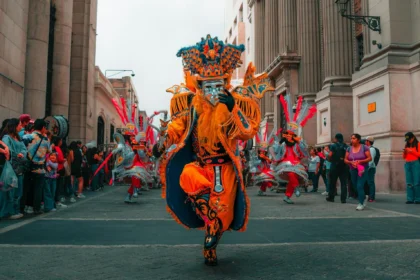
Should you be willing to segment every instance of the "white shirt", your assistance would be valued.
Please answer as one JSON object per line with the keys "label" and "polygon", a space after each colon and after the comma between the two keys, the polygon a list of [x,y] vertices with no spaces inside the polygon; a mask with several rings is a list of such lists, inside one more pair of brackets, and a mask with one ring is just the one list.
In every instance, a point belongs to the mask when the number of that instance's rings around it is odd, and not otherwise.
{"label": "white shirt", "polygon": [[369,163],[369,168],[376,168],[375,161],[374,163],[374,159],[376,156],[376,149],[374,147],[370,146],[370,151],[372,159]]}
{"label": "white shirt", "polygon": [[311,155],[311,158],[309,162],[308,172],[316,172],[317,168],[317,164],[320,163],[320,158],[317,156],[312,157]]}

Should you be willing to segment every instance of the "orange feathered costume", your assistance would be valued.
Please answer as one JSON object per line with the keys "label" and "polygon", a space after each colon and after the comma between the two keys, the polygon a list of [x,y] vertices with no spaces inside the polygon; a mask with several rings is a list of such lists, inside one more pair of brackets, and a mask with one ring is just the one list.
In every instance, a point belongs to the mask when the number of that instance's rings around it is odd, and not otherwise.
{"label": "orange feathered costume", "polygon": [[167,89],[174,95],[171,101],[171,122],[167,127],[164,144],[159,150],[165,150],[160,172],[164,186],[163,195],[167,201],[167,209],[178,222],[189,228],[198,228],[205,229],[204,254],[206,264],[213,265],[217,264],[216,247],[224,231],[231,230],[245,231],[250,207],[243,182],[241,161],[239,156],[238,141],[252,139],[258,131],[260,116],[258,99],[263,97],[264,93],[274,89],[264,80],[267,75],[254,76],[255,68],[251,63],[246,73],[243,86],[237,87],[230,91],[234,104],[230,112],[227,105],[219,102],[211,103],[201,87],[206,80],[223,79],[225,89],[230,89],[230,77],[233,71],[240,63],[240,54],[243,50],[243,46],[224,45],[224,43],[208,36],[194,47],[181,49],[179,54],[184,60],[186,83]]}

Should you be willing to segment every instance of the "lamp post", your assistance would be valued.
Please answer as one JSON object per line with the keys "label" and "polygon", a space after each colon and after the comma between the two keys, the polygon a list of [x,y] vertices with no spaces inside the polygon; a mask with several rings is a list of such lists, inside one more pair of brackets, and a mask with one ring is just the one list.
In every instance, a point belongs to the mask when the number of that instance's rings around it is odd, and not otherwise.
{"label": "lamp post", "polygon": [[107,72],[119,72],[117,73],[116,73],[110,76],[111,77],[119,74],[125,72],[131,72],[131,76],[134,77],[135,75],[134,71],[132,70],[124,70],[116,69],[118,70],[111,69],[110,70],[106,70],[105,73],[105,77],[107,77],[108,79]]}
{"label": "lamp post", "polygon": [[353,15],[347,12],[350,1],[351,0],[335,0],[335,2],[341,15],[342,16],[349,19],[354,21],[356,23],[365,25],[370,29],[377,32],[381,33],[380,18],[379,16],[371,16]]}

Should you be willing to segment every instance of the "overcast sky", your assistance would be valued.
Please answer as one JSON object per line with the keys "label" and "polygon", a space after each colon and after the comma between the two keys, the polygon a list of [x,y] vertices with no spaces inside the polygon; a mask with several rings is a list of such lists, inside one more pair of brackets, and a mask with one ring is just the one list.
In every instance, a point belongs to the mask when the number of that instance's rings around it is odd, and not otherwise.
{"label": "overcast sky", "polygon": [[104,73],[108,69],[130,69],[135,72],[134,83],[138,95],[140,109],[147,111],[148,115],[157,110],[168,109],[171,96],[165,90],[173,85],[182,82],[183,76],[181,58],[176,57],[177,50],[185,46],[193,45],[208,34],[219,37],[223,41],[224,27],[224,0],[98,0],[98,14],[96,63]]}

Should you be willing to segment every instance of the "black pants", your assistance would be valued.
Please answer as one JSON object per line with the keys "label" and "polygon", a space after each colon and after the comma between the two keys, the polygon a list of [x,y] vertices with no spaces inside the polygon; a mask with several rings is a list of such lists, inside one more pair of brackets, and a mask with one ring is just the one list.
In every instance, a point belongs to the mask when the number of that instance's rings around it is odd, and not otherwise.
{"label": "black pants", "polygon": [[30,206],[34,208],[34,211],[40,211],[43,194],[43,191],[45,183],[45,174],[39,174],[31,172],[27,172],[24,177],[23,191],[21,201],[21,209],[23,213],[25,205]]}
{"label": "black pants", "polygon": [[335,195],[337,191],[336,185],[339,178],[340,181],[341,187],[341,201],[345,203],[347,196],[347,182],[349,171],[347,166],[339,166],[332,164],[330,170],[330,190],[328,195],[329,199],[334,200]]}

